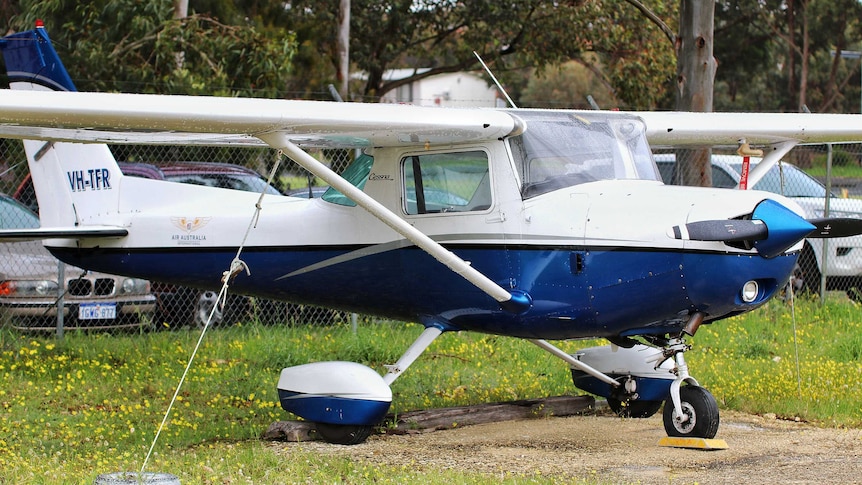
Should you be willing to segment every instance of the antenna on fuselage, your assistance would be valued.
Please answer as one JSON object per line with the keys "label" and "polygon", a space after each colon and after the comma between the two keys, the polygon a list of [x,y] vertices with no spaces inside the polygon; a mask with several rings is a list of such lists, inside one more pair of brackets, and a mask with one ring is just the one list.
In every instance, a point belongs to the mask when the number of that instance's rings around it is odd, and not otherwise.
{"label": "antenna on fuselage", "polygon": [[502,86],[494,75],[490,70],[481,57],[476,51],[473,51],[474,55],[476,56],[480,63],[496,85],[498,89],[503,95],[512,108],[518,108]]}

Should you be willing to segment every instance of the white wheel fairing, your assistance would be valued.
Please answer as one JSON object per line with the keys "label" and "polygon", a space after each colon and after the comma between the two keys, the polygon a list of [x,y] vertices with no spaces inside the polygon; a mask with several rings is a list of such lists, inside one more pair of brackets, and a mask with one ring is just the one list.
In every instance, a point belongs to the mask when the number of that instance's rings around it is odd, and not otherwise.
{"label": "white wheel fairing", "polygon": [[382,420],[389,408],[392,398],[391,390],[380,375],[368,367],[357,363],[332,361],[307,364],[283,369],[278,384],[278,391],[282,408],[307,420],[321,423],[345,425],[374,425]]}

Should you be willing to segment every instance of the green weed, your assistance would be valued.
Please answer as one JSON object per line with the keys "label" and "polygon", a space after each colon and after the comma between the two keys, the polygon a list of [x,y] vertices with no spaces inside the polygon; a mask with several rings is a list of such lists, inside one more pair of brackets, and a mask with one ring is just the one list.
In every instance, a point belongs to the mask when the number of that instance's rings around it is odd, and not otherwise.
{"label": "green weed", "polygon": [[[187,330],[122,335],[70,333],[61,341],[0,330],[0,371],[4,384],[0,391],[0,483],[91,483],[99,473],[139,470],[199,333]],[[418,324],[361,322],[355,334],[349,324],[322,327],[241,325],[209,331],[160,438],[149,469],[176,473],[184,483],[285,482],[300,476],[304,482],[347,483],[497,483],[499,478],[467,473],[437,476],[438,471],[383,468],[339,458],[319,457],[296,448],[269,447],[257,438],[272,422],[291,418],[279,405],[275,387],[282,367],[323,360],[355,360],[384,373],[383,364],[393,363],[423,330]],[[716,396],[722,408],[780,415],[837,426],[862,426],[862,361],[862,329],[858,305],[848,300],[826,303],[799,300],[793,313],[787,303],[776,301],[753,313],[703,326],[692,340],[695,348],[686,355],[692,374]],[[471,333],[444,333],[393,385],[393,412],[579,393],[572,385],[567,365],[526,341]],[[603,341],[580,341],[558,343],[568,353]],[[510,483],[554,483],[554,478],[508,477]]]}

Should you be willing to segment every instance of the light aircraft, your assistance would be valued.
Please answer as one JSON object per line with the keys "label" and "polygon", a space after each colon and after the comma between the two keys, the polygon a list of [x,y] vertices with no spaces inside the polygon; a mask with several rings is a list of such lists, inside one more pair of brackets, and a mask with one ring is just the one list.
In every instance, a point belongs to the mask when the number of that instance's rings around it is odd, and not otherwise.
{"label": "light aircraft", "polygon": [[[390,408],[392,383],[442,332],[475,331],[526,339],[569,363],[576,386],[607,398],[614,410],[641,417],[655,414],[664,402],[664,428],[670,436],[713,438],[719,426],[716,399],[690,375],[683,355],[699,326],[759,308],[788,282],[804,237],[851,237],[862,232],[858,219],[805,220],[798,205],[780,195],[756,191],[664,186],[652,157],[651,146],[746,145],[763,147],[767,153],[750,175],[749,185],[796,144],[862,140],[862,115],[576,111],[513,109],[445,109],[398,105],[76,92],[43,27],[1,39],[12,90],[0,90],[0,136],[23,139],[41,211],[41,229],[2,234],[7,238],[39,238],[62,261],[89,269],[211,289],[220,288],[224,276],[236,292],[422,323],[426,329],[384,375],[356,362],[317,362],[284,369],[277,384],[283,408],[317,424],[319,433],[330,443],[361,443]],[[105,143],[130,143],[271,146],[328,183],[332,188],[319,200],[257,194],[123,176]],[[362,149],[353,163],[339,176],[304,150],[317,147]],[[606,338],[611,344],[568,355],[548,340]]]}

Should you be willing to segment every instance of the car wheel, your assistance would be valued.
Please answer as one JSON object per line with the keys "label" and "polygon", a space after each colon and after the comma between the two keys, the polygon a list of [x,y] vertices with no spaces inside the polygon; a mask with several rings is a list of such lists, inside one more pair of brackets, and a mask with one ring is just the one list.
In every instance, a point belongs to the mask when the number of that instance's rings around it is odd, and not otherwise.
{"label": "car wheel", "polygon": [[[195,307],[193,317],[195,325],[201,328],[209,321],[209,326],[215,326],[221,324],[224,318],[223,309],[218,306],[218,294],[212,291],[203,291],[198,297],[195,303]],[[210,321],[210,314],[212,316]]]}
{"label": "car wheel", "polygon": [[821,274],[813,249],[806,242],[798,259],[791,278],[792,283],[796,292],[814,294],[819,294],[821,282]]}

